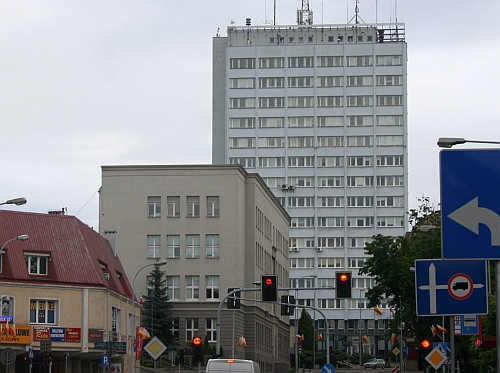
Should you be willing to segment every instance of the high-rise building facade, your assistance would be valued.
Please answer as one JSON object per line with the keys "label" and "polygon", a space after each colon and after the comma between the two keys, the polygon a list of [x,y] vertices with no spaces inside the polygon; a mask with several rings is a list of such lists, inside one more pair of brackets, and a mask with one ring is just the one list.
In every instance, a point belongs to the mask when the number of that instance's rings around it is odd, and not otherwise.
{"label": "high-rise building facade", "polygon": [[[212,162],[216,164],[242,164],[248,171],[259,173],[292,218],[290,233],[290,287],[295,288],[299,304],[314,306],[327,315],[333,336],[331,346],[356,353],[361,347],[365,352],[377,353],[388,346],[382,342],[386,320],[391,314],[386,303],[379,305],[380,313],[368,308],[364,294],[373,284],[373,279],[357,274],[367,257],[363,248],[376,235],[398,236],[405,234],[408,193],[407,128],[407,56],[404,24],[384,24],[307,25],[277,26],[229,26],[225,37],[218,36],[213,39],[213,139]],[[339,270],[352,272],[352,299],[336,298],[334,287],[335,273]],[[322,328],[322,320],[317,320],[317,326]]]}

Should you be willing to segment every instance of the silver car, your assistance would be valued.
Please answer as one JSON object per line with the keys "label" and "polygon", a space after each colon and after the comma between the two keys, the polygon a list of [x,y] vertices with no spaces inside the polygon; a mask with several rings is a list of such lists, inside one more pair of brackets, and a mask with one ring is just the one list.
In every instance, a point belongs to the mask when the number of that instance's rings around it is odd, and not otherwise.
{"label": "silver car", "polygon": [[385,368],[386,366],[386,362],[382,359],[372,359],[367,362],[363,364],[364,369],[370,368],[374,369],[379,368]]}

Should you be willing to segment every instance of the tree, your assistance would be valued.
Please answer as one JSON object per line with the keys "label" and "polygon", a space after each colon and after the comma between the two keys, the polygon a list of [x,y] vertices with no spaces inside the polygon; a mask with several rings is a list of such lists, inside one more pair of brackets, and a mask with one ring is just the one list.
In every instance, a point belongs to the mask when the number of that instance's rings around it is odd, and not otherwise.
{"label": "tree", "polygon": [[432,259],[441,257],[441,234],[440,230],[441,214],[429,202],[429,198],[423,197],[418,200],[421,204],[418,209],[410,211],[410,223],[412,227],[411,232],[404,236],[394,237],[380,235],[374,236],[373,241],[365,246],[365,251],[370,257],[365,262],[359,273],[368,275],[374,278],[376,285],[366,293],[370,307],[380,304],[383,298],[389,298],[391,306],[395,311],[394,318],[389,325],[390,329],[389,334],[399,333],[399,325],[403,321],[405,326],[404,331],[405,336],[415,338],[418,344],[423,339],[432,339],[431,324],[441,323],[441,318],[425,317],[417,317],[416,312],[415,283],[415,275],[411,270],[416,259]]}
{"label": "tree", "polygon": [[171,312],[172,305],[169,301],[167,293],[166,279],[164,277],[165,272],[161,271],[159,266],[155,265],[153,270],[151,271],[148,286],[149,290],[147,296],[143,296],[142,324],[150,331],[151,337],[155,336],[161,340],[167,346],[173,342],[174,336],[171,331],[173,318]]}
{"label": "tree", "polygon": [[314,324],[312,319],[308,312],[303,308],[298,323],[298,334],[305,337],[302,343],[302,350],[313,351],[315,341]]}

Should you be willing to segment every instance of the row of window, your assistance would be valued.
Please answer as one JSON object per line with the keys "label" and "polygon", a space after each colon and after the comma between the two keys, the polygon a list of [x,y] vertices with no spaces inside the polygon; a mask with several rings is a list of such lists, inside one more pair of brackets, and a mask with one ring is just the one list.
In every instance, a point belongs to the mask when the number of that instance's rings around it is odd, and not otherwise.
{"label": "row of window", "polygon": [[[185,237],[184,245],[185,258],[200,258],[200,234],[187,234]],[[181,258],[181,235],[166,235],[166,258]],[[205,258],[219,258],[219,234],[205,234]],[[162,250],[161,235],[147,235],[147,258],[162,258],[161,248]]]}
{"label": "row of window", "polygon": [[[346,147],[370,147],[377,146],[381,147],[392,146],[404,146],[403,135],[379,135],[375,137],[375,145],[374,142],[374,136],[348,136],[344,138],[344,136],[316,136],[316,142],[314,136],[288,137],[287,147],[297,148]],[[229,149],[236,149],[275,148],[285,148],[285,137],[258,137],[257,139],[253,137],[229,137]]]}
{"label": "row of window", "polygon": [[[315,67],[314,62],[315,58],[312,56],[300,56],[296,57],[286,57],[287,64],[285,67],[285,57],[262,57],[257,59],[258,64],[258,68],[262,69],[273,68],[306,68]],[[374,56],[370,55],[362,56],[316,56],[316,67],[340,67],[345,66],[350,67],[373,66]],[[403,63],[403,55],[376,55],[375,60],[376,66],[401,66]],[[256,58],[230,58],[230,69],[255,69],[256,65]]]}
{"label": "row of window", "polygon": [[[323,288],[330,289],[335,287],[335,278],[290,278],[290,288],[294,289]],[[365,289],[375,287],[375,280],[372,278],[352,278],[352,287],[355,288]]]}
{"label": "row of window", "polygon": [[[346,241],[348,249],[355,249],[364,248],[367,244],[372,242],[372,237],[348,237],[347,240],[343,237],[317,237],[317,245],[314,237],[294,237],[290,239],[290,251],[298,251],[301,249],[315,249],[322,252],[322,249],[327,249],[344,248]],[[331,219],[337,219],[336,217]]]}
{"label": "row of window", "polygon": [[[373,35],[356,35],[356,37],[353,35],[347,35],[347,42],[351,44],[355,40],[358,42],[362,42],[366,40],[366,42],[373,42],[374,38]],[[286,39],[289,44],[292,44],[296,42],[303,43],[307,40],[308,43],[312,43],[314,41],[314,37],[315,36],[311,35],[306,37],[300,36],[296,38],[292,36],[288,36]],[[273,36],[269,37],[269,44],[276,44],[280,45],[285,43],[285,37],[279,35],[276,37]],[[328,35],[327,39],[329,43],[337,42],[338,43],[344,43],[344,35]],[[384,38],[383,34],[379,34],[377,38],[378,42],[383,42]]]}
{"label": "row of window", "polygon": [[[343,257],[313,257],[309,258],[290,258],[290,268],[337,268],[341,269],[348,268],[363,268],[365,261],[369,258],[359,257],[360,258],[352,257],[345,258]],[[344,266],[347,262],[347,267]],[[307,287],[312,287],[310,286],[304,286]],[[299,284],[300,287],[300,281]]]}
{"label": "row of window", "polygon": [[[373,75],[362,75],[360,76],[345,76],[345,80],[343,76],[319,76],[315,78],[314,76],[290,77],[286,79],[287,83],[286,87],[293,88],[314,88],[312,87],[322,88],[343,87],[344,85],[348,87],[359,87],[374,86]],[[237,78],[230,78],[229,85],[230,89],[252,89],[256,88],[256,79],[258,83],[257,87],[261,89],[274,88],[285,88],[285,77],[261,77],[255,78],[251,77],[239,77]],[[375,80],[377,86],[400,86],[404,83],[402,75],[376,75]]]}
{"label": "row of window", "polygon": [[[403,95],[377,95],[375,101],[372,95],[357,95],[355,96],[317,96],[317,108],[348,107],[373,107],[375,102],[376,106],[403,106]],[[311,108],[315,107],[315,100],[314,96],[295,96],[287,98],[287,108]],[[234,109],[255,108],[257,99],[253,97],[237,97],[235,98],[229,98],[229,108]],[[258,108],[285,108],[285,97],[258,97]]]}
{"label": "row of window", "polygon": [[[190,217],[200,217],[200,196],[187,196],[185,200],[185,216]],[[166,200],[167,206],[167,217],[181,217],[181,196],[167,196]],[[147,201],[148,217],[161,217],[162,205],[161,196],[149,196]],[[206,196],[206,217],[219,217],[219,196]]]}
{"label": "row of window", "polygon": [[[366,116],[355,115],[357,116],[343,116],[317,116],[317,127],[343,127],[344,125],[351,126],[374,126],[374,118],[372,115]],[[310,128],[314,127],[315,120],[315,116],[294,116],[287,118],[287,126],[291,128]],[[285,128],[285,117],[257,117],[258,124],[258,128]],[[402,126],[404,123],[402,115],[376,115],[376,122],[377,126]],[[238,128],[242,129],[255,128],[256,118],[252,117],[233,117],[229,119],[229,128]]]}
{"label": "row of window", "polygon": [[[359,197],[355,196],[351,197],[337,196],[320,196],[316,198],[316,207],[374,207],[374,197]],[[314,203],[315,197],[309,196],[300,196],[296,197],[288,197],[288,207],[315,207]],[[402,207],[403,199],[395,200],[389,202],[401,204],[398,206],[390,206],[393,207]],[[318,226],[329,226],[323,221],[318,219]],[[380,204],[387,201],[387,197],[380,197]],[[347,222],[347,226],[349,226],[349,219]]]}
{"label": "row of window", "polygon": [[[343,156],[317,156],[314,163],[314,157],[306,156],[289,156],[288,167],[314,167],[315,165],[320,168],[327,167],[344,167],[344,163],[348,167],[370,167],[374,166],[374,157],[370,156],[346,157],[346,163]],[[376,166],[403,166],[403,156],[397,155],[376,156]],[[285,167],[285,157],[259,157],[259,167]],[[288,185],[308,187],[315,187],[314,176],[304,176],[300,177],[288,177]],[[255,157],[232,157],[228,160],[230,164],[239,164],[246,168],[255,168]],[[343,186],[343,177],[318,177],[318,186]],[[269,187],[277,187],[286,183],[285,177],[263,177]]]}

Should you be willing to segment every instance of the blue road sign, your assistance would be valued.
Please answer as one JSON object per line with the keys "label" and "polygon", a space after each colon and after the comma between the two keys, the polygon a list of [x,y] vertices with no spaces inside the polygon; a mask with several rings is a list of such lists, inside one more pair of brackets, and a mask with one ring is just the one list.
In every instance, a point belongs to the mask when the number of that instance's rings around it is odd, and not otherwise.
{"label": "blue road sign", "polygon": [[322,367],[322,373],[334,373],[335,371],[334,367],[332,366],[334,365],[328,364],[324,364]]}
{"label": "blue road sign", "polygon": [[460,314],[488,314],[487,299],[487,280],[486,261],[476,260],[463,261],[459,260],[424,259],[415,261],[417,316],[455,315]]}
{"label": "blue road sign", "polygon": [[33,348],[29,348],[28,354],[28,358],[30,359],[34,359],[34,350]]}
{"label": "blue road sign", "polygon": [[410,346],[404,346],[402,347],[403,355],[405,355],[406,356],[410,354]]}
{"label": "blue road sign", "polygon": [[464,150],[441,150],[440,157],[442,230],[442,258],[447,259],[500,259],[500,149],[468,149]]}
{"label": "blue road sign", "polygon": [[455,335],[479,335],[479,330],[480,324],[478,315],[459,315],[461,316],[456,316],[454,321],[455,325]]}
{"label": "blue road sign", "polygon": [[109,356],[105,355],[104,356],[103,354],[102,359],[101,365],[104,366],[109,366]]}

